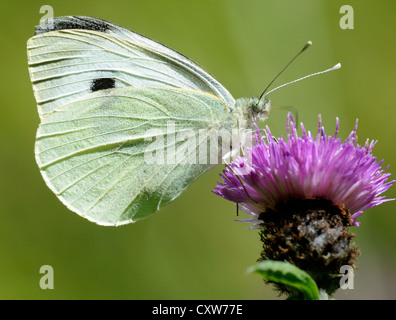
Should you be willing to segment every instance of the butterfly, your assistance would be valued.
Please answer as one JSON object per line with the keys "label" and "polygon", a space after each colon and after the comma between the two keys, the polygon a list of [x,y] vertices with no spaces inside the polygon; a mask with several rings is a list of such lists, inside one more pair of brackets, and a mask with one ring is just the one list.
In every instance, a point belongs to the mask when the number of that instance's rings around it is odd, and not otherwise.
{"label": "butterfly", "polygon": [[214,142],[217,151],[216,160],[225,155],[220,151],[224,138],[219,138],[219,132],[231,133],[233,129],[252,129],[257,121],[265,120],[269,114],[270,101],[264,94],[260,97],[235,99],[216,79],[187,57],[157,42],[115,24],[96,18],[80,16],[54,17],[51,23],[36,26],[34,35],[27,43],[28,67],[40,119],[35,146],[36,160],[46,184],[67,207],[81,216],[100,225],[116,226],[134,222],[154,213],[177,198],[188,186],[217,163],[196,154],[208,147],[208,141]]}

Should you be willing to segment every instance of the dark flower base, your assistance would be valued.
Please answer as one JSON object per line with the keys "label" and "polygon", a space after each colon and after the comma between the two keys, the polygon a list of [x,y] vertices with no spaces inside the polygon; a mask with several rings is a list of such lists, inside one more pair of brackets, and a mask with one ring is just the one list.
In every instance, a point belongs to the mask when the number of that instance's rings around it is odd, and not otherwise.
{"label": "dark flower base", "polygon": [[[339,286],[339,276],[340,268],[344,265],[355,267],[354,262],[360,253],[356,245],[350,243],[355,234],[348,234],[348,227],[352,225],[353,221],[350,216],[349,212],[345,211],[342,207],[333,205],[330,201],[320,198],[316,199],[294,200],[278,205],[274,211],[267,211],[260,214],[260,219],[264,221],[260,236],[263,243],[263,250],[260,261],[269,259],[273,260],[290,262],[310,274],[320,288],[326,290],[328,294],[332,294]],[[275,284],[282,293],[291,294],[287,287],[283,285]]]}

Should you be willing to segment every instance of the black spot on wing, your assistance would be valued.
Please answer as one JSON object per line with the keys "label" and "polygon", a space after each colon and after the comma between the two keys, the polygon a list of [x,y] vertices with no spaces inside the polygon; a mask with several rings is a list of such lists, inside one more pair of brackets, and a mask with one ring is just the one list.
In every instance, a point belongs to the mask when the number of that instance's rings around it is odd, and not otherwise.
{"label": "black spot on wing", "polygon": [[93,80],[90,88],[92,92],[93,92],[106,89],[115,88],[115,80],[112,78],[99,78]]}
{"label": "black spot on wing", "polygon": [[93,30],[103,32],[105,32],[111,28],[110,24],[106,21],[96,18],[81,16],[64,16],[62,17],[55,17],[50,21],[46,20],[43,24],[35,27],[35,35],[44,33],[52,31],[70,29],[78,29]]}

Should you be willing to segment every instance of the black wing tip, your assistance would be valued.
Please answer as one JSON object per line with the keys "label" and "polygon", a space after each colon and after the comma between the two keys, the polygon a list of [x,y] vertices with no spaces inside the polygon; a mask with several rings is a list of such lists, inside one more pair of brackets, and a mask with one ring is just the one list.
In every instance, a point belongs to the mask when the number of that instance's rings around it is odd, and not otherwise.
{"label": "black wing tip", "polygon": [[51,19],[46,20],[41,24],[35,27],[35,35],[36,35],[53,31],[63,30],[70,29],[78,29],[91,30],[103,32],[106,32],[111,29],[111,23],[101,19],[85,16],[63,16],[61,17],[55,17]]}

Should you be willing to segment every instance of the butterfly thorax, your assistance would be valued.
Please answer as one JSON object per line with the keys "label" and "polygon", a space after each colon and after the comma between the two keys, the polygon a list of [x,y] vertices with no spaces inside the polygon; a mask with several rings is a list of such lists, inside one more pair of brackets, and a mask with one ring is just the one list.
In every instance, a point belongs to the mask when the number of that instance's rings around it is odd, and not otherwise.
{"label": "butterfly thorax", "polygon": [[233,112],[238,118],[241,126],[248,128],[253,128],[254,123],[260,122],[265,120],[268,118],[270,106],[272,101],[266,98],[260,99],[254,96],[250,98],[240,98],[236,100],[235,104],[235,108]]}

